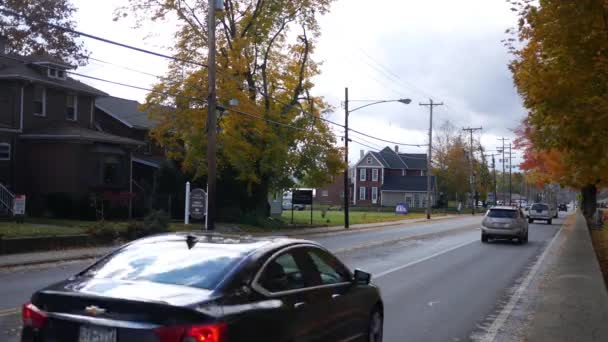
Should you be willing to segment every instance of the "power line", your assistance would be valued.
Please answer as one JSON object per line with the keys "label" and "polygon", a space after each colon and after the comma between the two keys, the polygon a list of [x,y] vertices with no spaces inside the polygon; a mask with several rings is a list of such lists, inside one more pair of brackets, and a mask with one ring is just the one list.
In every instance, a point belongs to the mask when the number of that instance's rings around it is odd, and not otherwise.
{"label": "power line", "polygon": [[[122,43],[112,40],[65,27],[44,21],[32,19],[26,16],[10,10],[0,8],[0,12],[20,18],[33,21],[61,30],[85,37],[139,52],[152,55],[159,57],[164,58],[183,63],[190,64],[206,68],[208,68],[207,64],[196,62],[181,58],[141,48]],[[392,141],[380,138],[349,128],[350,131],[355,132],[375,140],[386,142],[403,146],[413,146],[419,147],[427,145],[415,144],[411,144]],[[301,113],[308,115],[314,118],[341,127],[345,126],[322,117],[314,115],[315,114],[300,109]],[[253,89],[270,98],[276,102],[285,105],[290,105],[273,97],[265,93],[256,87],[253,88]],[[107,83],[113,83],[119,85],[127,86],[127,85],[111,81]],[[133,86],[131,88],[146,90],[145,88]],[[220,72],[223,75],[235,79],[232,75],[228,75]],[[252,87],[247,86],[249,90]]]}

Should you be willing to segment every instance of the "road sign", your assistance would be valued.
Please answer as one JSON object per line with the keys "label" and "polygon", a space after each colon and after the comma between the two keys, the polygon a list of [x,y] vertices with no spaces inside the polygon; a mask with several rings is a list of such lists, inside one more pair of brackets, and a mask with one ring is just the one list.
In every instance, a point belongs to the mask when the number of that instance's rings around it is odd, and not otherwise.
{"label": "road sign", "polygon": [[199,188],[191,189],[190,196],[190,216],[195,219],[204,219],[206,212],[206,206],[207,194],[203,189]]}
{"label": "road sign", "polygon": [[24,195],[15,195],[15,197],[13,203],[13,215],[17,216],[18,215],[25,215],[26,200],[26,196]]}
{"label": "road sign", "polygon": [[401,214],[405,215],[408,214],[409,210],[409,207],[407,203],[399,203],[396,205],[395,212],[397,214]]}
{"label": "road sign", "polygon": [[295,204],[311,205],[313,200],[313,191],[311,190],[294,190],[292,194],[292,205]]}

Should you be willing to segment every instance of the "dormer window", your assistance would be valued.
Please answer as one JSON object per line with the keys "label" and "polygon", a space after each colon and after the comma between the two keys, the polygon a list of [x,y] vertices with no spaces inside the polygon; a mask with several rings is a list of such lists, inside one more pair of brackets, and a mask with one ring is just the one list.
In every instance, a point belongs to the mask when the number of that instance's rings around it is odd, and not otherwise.
{"label": "dormer window", "polygon": [[50,66],[47,69],[47,74],[49,78],[64,79],[66,79],[66,74],[65,70],[60,69]]}

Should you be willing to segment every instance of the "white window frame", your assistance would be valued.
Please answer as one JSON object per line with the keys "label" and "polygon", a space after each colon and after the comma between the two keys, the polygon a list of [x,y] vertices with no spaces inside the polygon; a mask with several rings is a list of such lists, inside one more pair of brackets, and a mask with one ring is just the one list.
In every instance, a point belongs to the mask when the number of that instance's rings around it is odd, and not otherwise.
{"label": "white window frame", "polygon": [[42,89],[42,113],[38,113],[34,112],[33,115],[36,116],[42,117],[46,117],[46,104],[47,96],[46,87],[35,85],[34,88],[34,101],[32,102],[36,102],[35,96],[36,92],[36,87],[38,87]]}
{"label": "white window frame", "polygon": [[322,190],[321,192],[321,196],[324,197],[328,197],[329,195],[329,191],[327,190]]}
{"label": "white window frame", "polygon": [[[47,66],[47,75],[49,78],[65,80],[68,77],[66,76],[67,72],[65,70],[54,67],[49,66],[48,68]],[[61,71],[63,74],[63,76],[58,75]],[[54,75],[51,74],[52,69],[54,71]]]}
{"label": "white window frame", "polygon": [[366,181],[366,173],[367,173],[365,168],[360,168],[359,171],[359,181]]}
{"label": "white window frame", "polygon": [[368,164],[372,164],[372,157],[370,156],[368,156],[366,160],[367,165]]}
{"label": "white window frame", "polygon": [[374,168],[373,170],[372,168],[372,181],[378,182],[378,178],[379,170]]}
{"label": "white window frame", "polygon": [[378,188],[376,187],[372,187],[371,196],[372,203],[375,204],[377,203],[378,195]]}
{"label": "white window frame", "polygon": [[359,187],[359,200],[365,200],[366,198],[366,187]]}
{"label": "white window frame", "polygon": [[404,169],[402,169],[402,176],[405,176],[406,174],[406,170]]}
{"label": "white window frame", "polygon": [[[78,121],[78,95],[76,94],[72,94],[68,93],[66,96],[66,120],[71,121]],[[67,98],[70,96],[72,96],[74,100],[73,104],[74,106],[74,118],[72,119],[68,117],[67,108],[69,108],[67,105]]]}
{"label": "white window frame", "polygon": [[9,143],[0,143],[0,147],[6,147],[7,149],[7,151],[8,157],[4,158],[5,157],[0,157],[0,160],[3,161],[10,161],[11,159],[11,144]]}

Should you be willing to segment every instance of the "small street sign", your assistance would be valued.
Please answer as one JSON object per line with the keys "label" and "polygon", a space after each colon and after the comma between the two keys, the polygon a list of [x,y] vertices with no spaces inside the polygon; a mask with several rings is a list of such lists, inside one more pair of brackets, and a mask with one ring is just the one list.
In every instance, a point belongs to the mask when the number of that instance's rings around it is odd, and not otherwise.
{"label": "small street sign", "polygon": [[408,214],[409,210],[409,207],[407,203],[399,203],[396,205],[395,212],[397,214],[401,214],[405,215]]}
{"label": "small street sign", "polygon": [[311,190],[293,190],[292,195],[292,205],[295,204],[311,205],[313,200],[313,191]]}
{"label": "small street sign", "polygon": [[206,206],[207,194],[203,189],[199,188],[191,189],[190,196],[190,216],[195,219],[203,219],[206,214]]}
{"label": "small street sign", "polygon": [[13,204],[13,215],[17,216],[18,215],[25,215],[26,201],[26,196],[24,195],[15,195],[14,201]]}

